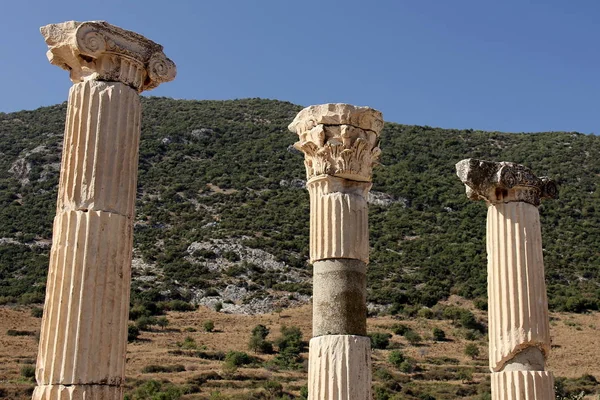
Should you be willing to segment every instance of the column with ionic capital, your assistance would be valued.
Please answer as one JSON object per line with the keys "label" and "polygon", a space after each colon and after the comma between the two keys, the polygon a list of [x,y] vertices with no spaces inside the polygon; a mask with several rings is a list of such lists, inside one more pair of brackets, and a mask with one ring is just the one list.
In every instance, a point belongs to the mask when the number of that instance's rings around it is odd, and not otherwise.
{"label": "column with ionic capital", "polygon": [[489,360],[491,372],[492,400],[543,400],[554,399],[554,379],[552,373],[545,370],[545,364],[550,348],[549,319],[542,250],[541,229],[538,208],[542,198],[554,198],[558,195],[557,185],[546,177],[539,178],[524,166],[507,162],[492,162],[466,158],[456,165],[457,174],[466,187],[468,198],[475,200],[484,200],[487,204],[488,306],[489,332]]}
{"label": "column with ionic capital", "polygon": [[369,253],[368,218],[367,196],[371,187],[372,169],[379,156],[379,134],[384,125],[381,112],[367,107],[357,107],[345,104],[325,104],[305,108],[296,117],[288,128],[299,135],[299,140],[294,146],[305,154],[305,164],[307,175],[307,187],[310,197],[310,260],[313,265],[313,337],[310,341],[309,356],[309,398],[313,400],[334,399],[349,399],[364,400],[371,399],[371,365],[370,340],[366,335],[366,269]]}
{"label": "column with ionic capital", "polygon": [[123,397],[129,301],[133,222],[136,193],[141,111],[139,93],[174,79],[176,71],[173,62],[165,57],[161,46],[135,33],[98,21],[81,23],[72,21],[42,27],[41,32],[49,46],[48,57],[51,63],[69,71],[73,85],[70,90],[65,128],[56,215],[54,223],[50,261],[36,372],[37,385],[32,399],[119,399]]}

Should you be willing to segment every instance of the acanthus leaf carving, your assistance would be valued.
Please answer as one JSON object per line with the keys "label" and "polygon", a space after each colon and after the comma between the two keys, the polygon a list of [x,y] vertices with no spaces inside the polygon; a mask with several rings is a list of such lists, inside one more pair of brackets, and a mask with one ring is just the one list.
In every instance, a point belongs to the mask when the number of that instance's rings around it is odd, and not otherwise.
{"label": "acanthus leaf carving", "polygon": [[[299,140],[294,146],[305,154],[305,165],[308,179],[314,178],[321,175],[329,175],[357,181],[372,181],[372,167],[377,164],[381,152],[378,146],[379,142],[379,130],[375,131],[355,126],[360,125],[364,127],[383,127],[381,113],[375,110],[366,108],[340,104],[312,106],[300,112],[289,128],[298,134]],[[344,122],[342,125],[318,123],[316,122]],[[340,116],[332,111],[341,112]],[[319,112],[326,113],[322,117]]]}

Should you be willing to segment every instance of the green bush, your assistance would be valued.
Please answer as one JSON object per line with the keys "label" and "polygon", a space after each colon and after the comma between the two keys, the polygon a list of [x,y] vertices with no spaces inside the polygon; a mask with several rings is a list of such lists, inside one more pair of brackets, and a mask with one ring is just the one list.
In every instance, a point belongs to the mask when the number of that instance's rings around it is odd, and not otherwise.
{"label": "green bush", "polygon": [[273,352],[273,344],[265,339],[269,333],[269,330],[266,326],[261,324],[254,327],[248,344],[248,348],[256,353],[269,354]]}
{"label": "green bush", "polygon": [[178,400],[184,395],[184,390],[170,383],[165,383],[154,380],[150,380],[143,383],[134,390],[131,394],[127,394],[124,400]]}
{"label": "green bush", "polygon": [[31,310],[31,316],[37,318],[41,318],[43,315],[43,308],[37,307],[33,307]]}
{"label": "green bush", "polygon": [[16,330],[10,329],[6,331],[7,336],[35,336],[36,333],[34,331],[20,330]]}
{"label": "green bush", "polygon": [[138,339],[140,332],[139,328],[136,325],[130,324],[128,326],[128,342],[132,342]]}
{"label": "green bush", "polygon": [[148,331],[150,330],[150,326],[158,324],[157,323],[157,319],[153,317],[152,317],[143,316],[136,319],[135,324],[137,328],[141,331]]}
{"label": "green bush", "polygon": [[278,348],[278,353],[273,360],[273,363],[282,368],[286,368],[295,369],[299,368],[302,360],[301,354],[305,348],[305,344],[302,339],[302,334],[299,328],[294,326],[288,327],[283,325],[280,330],[280,336],[275,341],[275,343]]}
{"label": "green bush", "polygon": [[184,366],[180,364],[175,364],[177,365],[148,365],[143,367],[141,371],[143,373],[165,373],[182,372],[186,370]]}
{"label": "green bush", "polygon": [[466,345],[464,352],[465,354],[473,359],[474,359],[478,357],[480,353],[479,347],[475,344],[471,344],[473,343]]}
{"label": "green bush", "polygon": [[433,329],[433,339],[436,341],[443,341],[446,339],[446,335],[444,331],[440,328],[437,327]]}
{"label": "green bush", "polygon": [[35,378],[36,370],[35,366],[31,365],[25,365],[21,367],[20,372],[21,376],[25,377],[23,378],[31,379]]}
{"label": "green bush", "polygon": [[392,332],[397,335],[403,336],[406,332],[410,330],[411,329],[407,326],[403,324],[396,324],[392,326]]}
{"label": "green bush", "polygon": [[205,332],[213,332],[215,326],[213,321],[212,320],[208,320],[204,322],[203,327]]}
{"label": "green bush", "polygon": [[268,380],[263,384],[263,388],[267,393],[269,397],[267,398],[275,399],[281,397],[283,394],[283,386],[279,381],[273,380]]}
{"label": "green bush", "polygon": [[156,319],[156,325],[160,327],[160,328],[164,330],[169,324],[169,320],[165,316],[161,316]]}
{"label": "green bush", "polygon": [[376,349],[386,349],[389,345],[389,341],[391,337],[391,335],[387,333],[378,332],[368,334],[371,340],[371,348]]}
{"label": "green bush", "polygon": [[405,332],[404,336],[411,345],[415,345],[419,344],[422,340],[421,336],[419,334],[412,330],[407,330],[409,331]]}
{"label": "green bush", "polygon": [[398,368],[401,372],[406,373],[410,373],[414,372],[416,368],[416,364],[415,360],[411,359],[405,359],[398,367]]}
{"label": "green bush", "polygon": [[244,352],[235,351],[231,351],[226,354],[225,359],[225,363],[237,367],[247,365],[252,363],[253,359],[248,354]]}
{"label": "green bush", "polygon": [[388,358],[388,360],[391,364],[397,368],[399,368],[402,363],[406,360],[406,357],[398,350],[393,350],[389,353]]}
{"label": "green bush", "polygon": [[190,336],[187,336],[184,340],[183,342],[177,342],[177,344],[180,348],[185,349],[189,349],[194,350],[198,347],[196,343],[195,339]]}

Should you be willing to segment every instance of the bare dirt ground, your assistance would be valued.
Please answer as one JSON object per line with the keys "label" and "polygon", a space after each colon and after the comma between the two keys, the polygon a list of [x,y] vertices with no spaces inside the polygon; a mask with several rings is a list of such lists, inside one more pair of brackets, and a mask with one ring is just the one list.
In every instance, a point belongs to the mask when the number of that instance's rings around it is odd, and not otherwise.
{"label": "bare dirt ground", "polygon": [[[139,340],[128,345],[126,377],[129,391],[140,382],[152,379],[169,381],[177,385],[189,384],[199,377],[213,376],[202,381],[199,393],[184,395],[183,399],[204,399],[215,398],[216,392],[238,398],[244,393],[263,391],[264,381],[275,380],[281,382],[285,392],[291,396],[299,393],[301,387],[307,383],[305,370],[288,371],[262,367],[240,368],[233,374],[222,373],[223,362],[182,354],[180,344],[188,337],[192,338],[200,350],[210,353],[234,350],[249,352],[247,345],[252,328],[258,324],[266,325],[271,331],[268,339],[276,339],[282,325],[299,327],[305,339],[311,338],[311,307],[308,305],[271,314],[251,316],[223,314],[203,307],[193,312],[172,312],[168,314],[169,326],[163,330],[158,328],[151,332],[142,332]],[[454,369],[465,366],[473,370],[473,384],[483,382],[487,375],[487,340],[485,336],[473,342],[463,339],[460,330],[447,321],[421,319],[399,320],[390,316],[382,316],[368,319],[369,332],[391,332],[389,327],[400,322],[417,331],[424,339],[420,345],[412,346],[401,336],[393,335],[390,346],[415,359],[423,371]],[[588,374],[600,379],[600,313],[581,314],[553,313],[551,317],[553,344],[548,367],[555,375],[573,378]],[[21,368],[35,362],[37,350],[37,335],[42,319],[31,317],[31,308],[1,306],[0,311],[0,398],[29,400],[34,383],[21,375]],[[387,361],[390,350],[373,350],[374,370],[384,368],[404,382],[417,379],[413,376],[400,374]],[[169,373],[143,373],[142,369],[149,365],[178,365],[184,365],[185,371]],[[463,353],[466,343],[476,343],[481,352],[475,361]],[[443,328],[449,340],[435,343],[431,338],[433,327]],[[462,381],[439,382],[420,378],[419,385],[462,385]],[[203,325],[206,320],[213,320],[215,332],[204,332]],[[12,336],[7,334],[8,330],[29,331],[29,336]],[[470,304],[460,299],[450,300],[465,307]],[[257,355],[263,362],[274,356],[268,355]],[[445,359],[454,359],[450,365],[439,361]],[[484,318],[485,314],[477,311],[479,318]],[[375,373],[375,382],[380,376]]]}

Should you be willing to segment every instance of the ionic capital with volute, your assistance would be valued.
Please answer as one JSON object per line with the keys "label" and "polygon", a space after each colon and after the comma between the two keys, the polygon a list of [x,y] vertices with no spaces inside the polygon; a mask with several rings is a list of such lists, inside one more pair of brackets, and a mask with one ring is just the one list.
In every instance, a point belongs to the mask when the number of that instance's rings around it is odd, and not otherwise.
{"label": "ionic capital with volute", "polygon": [[94,21],[84,22],[71,21],[62,23],[46,25],[40,29],[49,48],[47,55],[50,62],[70,72],[70,77],[73,83],[77,83],[89,80],[95,80],[113,82],[120,82],[131,87],[140,93],[154,88],[164,82],[172,81],[176,74],[175,64],[164,55],[162,46],[136,33],[115,26],[102,21]]}
{"label": "ionic capital with volute", "polygon": [[456,164],[457,174],[466,187],[467,196],[473,200],[484,200],[489,204],[516,202],[525,202],[538,207],[543,198],[557,198],[559,189],[554,181],[546,177],[538,177],[528,168],[519,164],[508,162],[496,162],[473,159],[465,159]]}

